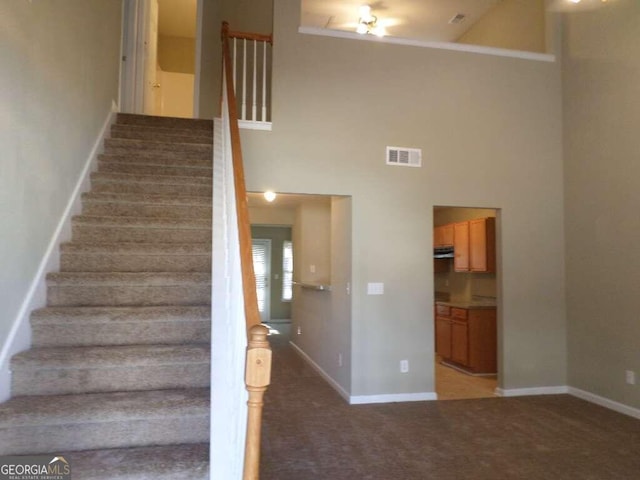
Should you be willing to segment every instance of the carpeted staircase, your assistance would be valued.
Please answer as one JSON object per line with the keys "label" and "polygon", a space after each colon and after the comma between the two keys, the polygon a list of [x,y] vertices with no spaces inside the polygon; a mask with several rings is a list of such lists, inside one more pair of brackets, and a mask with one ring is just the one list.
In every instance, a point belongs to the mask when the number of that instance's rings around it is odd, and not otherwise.
{"label": "carpeted staircase", "polygon": [[211,205],[213,122],[206,121],[119,114],[92,178],[92,190],[84,194],[82,214],[72,219],[72,241],[61,246],[61,271],[47,275],[47,307],[31,314],[33,337],[32,349],[13,356],[12,363],[12,398],[0,406],[0,455],[41,453],[63,455],[70,461],[74,480],[120,479],[208,479],[210,334]]}

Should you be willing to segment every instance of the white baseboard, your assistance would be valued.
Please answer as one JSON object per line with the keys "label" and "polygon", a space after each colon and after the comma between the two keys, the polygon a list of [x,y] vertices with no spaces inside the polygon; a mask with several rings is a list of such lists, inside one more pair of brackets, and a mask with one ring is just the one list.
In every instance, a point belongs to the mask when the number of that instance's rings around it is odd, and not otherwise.
{"label": "white baseboard", "polygon": [[427,401],[437,400],[437,394],[434,392],[419,392],[415,393],[389,394],[350,396],[350,404],[362,404],[383,403],[404,402]]}
{"label": "white baseboard", "polygon": [[604,407],[612,410],[635,418],[640,419],[640,409],[635,408],[583,390],[572,387],[568,387],[568,393],[571,395],[584,400]]}
{"label": "white baseboard", "polygon": [[312,359],[298,346],[293,341],[288,342],[300,356],[317,372],[347,401],[352,405],[359,404],[386,403],[401,402],[424,401],[437,400],[437,396],[435,392],[424,392],[412,393],[392,394],[370,395],[351,396],[348,392],[331,377]]}
{"label": "white baseboard", "polygon": [[0,353],[0,402],[7,400],[10,396],[11,381],[10,360],[13,355],[30,347],[31,343],[31,329],[29,323],[30,312],[46,305],[46,273],[59,270],[59,245],[71,238],[71,217],[81,211],[81,194],[90,189],[90,174],[97,165],[97,156],[101,153],[111,125],[115,121],[117,108],[114,103],[89,154],[65,209],[51,238],[28,290],[25,296]]}
{"label": "white baseboard", "polygon": [[550,395],[565,394],[569,393],[569,387],[565,386],[548,386],[546,387],[537,387],[513,389],[508,389],[496,388],[494,393],[498,396],[505,397],[527,396],[534,395]]}
{"label": "white baseboard", "polygon": [[332,386],[347,402],[350,402],[350,397],[348,392],[330,376],[313,360],[298,346],[292,341],[289,342],[294,349],[304,360],[308,362],[310,366]]}

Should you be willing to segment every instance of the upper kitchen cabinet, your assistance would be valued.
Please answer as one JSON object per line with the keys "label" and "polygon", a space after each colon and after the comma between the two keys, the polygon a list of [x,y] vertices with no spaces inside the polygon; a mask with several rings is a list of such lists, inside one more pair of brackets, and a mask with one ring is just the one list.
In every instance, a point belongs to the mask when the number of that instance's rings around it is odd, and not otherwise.
{"label": "upper kitchen cabinet", "polygon": [[454,238],[454,270],[457,272],[464,272],[469,271],[470,265],[470,238],[469,221],[461,222],[453,224]]}
{"label": "upper kitchen cabinet", "polygon": [[448,224],[440,226],[434,228],[434,247],[453,246],[454,244],[454,228],[453,224]]}
{"label": "upper kitchen cabinet", "polygon": [[496,272],[496,266],[495,227],[495,218],[490,217],[469,220],[469,271],[474,272]]}

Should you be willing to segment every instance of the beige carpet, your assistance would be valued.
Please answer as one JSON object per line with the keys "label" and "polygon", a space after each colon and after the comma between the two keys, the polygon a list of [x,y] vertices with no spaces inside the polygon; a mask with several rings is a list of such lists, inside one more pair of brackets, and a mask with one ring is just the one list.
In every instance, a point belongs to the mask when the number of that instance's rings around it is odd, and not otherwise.
{"label": "beige carpet", "polygon": [[635,480],[640,478],[640,421],[566,395],[372,405],[349,406],[286,344],[286,335],[271,336],[275,351],[273,381],[267,395],[263,429],[262,471],[261,480],[463,480],[505,479],[522,480],[568,479],[583,480]]}

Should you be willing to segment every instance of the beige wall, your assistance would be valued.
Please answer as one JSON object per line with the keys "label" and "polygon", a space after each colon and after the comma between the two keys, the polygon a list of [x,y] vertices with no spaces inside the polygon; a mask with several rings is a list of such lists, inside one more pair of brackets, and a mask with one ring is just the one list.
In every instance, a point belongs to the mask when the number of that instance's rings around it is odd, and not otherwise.
{"label": "beige wall", "polygon": [[564,66],[565,166],[567,253],[567,302],[569,342],[569,383],[573,386],[640,409],[640,382],[634,386],[625,384],[625,370],[634,370],[640,378],[640,298],[637,291],[640,280],[638,237],[640,230],[640,173],[638,129],[640,122],[640,96],[637,91],[640,80],[640,3],[635,0],[618,0],[601,9],[569,15],[565,18]]}
{"label": "beige wall", "polygon": [[273,207],[250,207],[249,209],[250,221],[251,225],[287,225],[292,226],[295,222],[295,209],[291,208]]}
{"label": "beige wall", "polygon": [[220,115],[221,72],[221,64],[222,60],[220,34],[222,20],[219,0],[198,0],[202,5],[201,26],[200,49],[199,53],[200,59],[200,74],[196,81],[199,94],[198,117],[211,119]]}
{"label": "beige wall", "polygon": [[0,0],[0,18],[2,73],[0,77],[0,142],[2,150],[0,165],[0,266],[0,342],[4,342],[27,292],[99,132],[111,109],[112,100],[117,100],[121,28],[121,3],[110,0],[66,0],[62,2]]}
{"label": "beige wall", "polygon": [[[321,291],[295,286],[292,307],[292,341],[301,349],[346,392],[350,392],[351,372],[351,298],[350,294],[351,274],[351,199],[342,197],[328,197],[326,202],[306,202],[297,207],[295,224],[293,228],[294,262],[294,280],[312,284],[330,285],[331,289]],[[309,265],[315,265],[316,273],[310,272]]]}
{"label": "beige wall", "polygon": [[[299,8],[298,0],[276,0],[274,29],[273,132],[243,131],[248,189],[263,192],[267,186],[277,191],[352,195],[352,395],[433,392],[433,276],[431,250],[434,205],[470,205],[502,209],[502,253],[503,282],[502,303],[504,341],[501,345],[501,385],[506,388],[564,385],[566,381],[566,341],[564,299],[564,258],[560,73],[558,64],[298,34]],[[422,169],[385,166],[385,145],[423,148],[424,164]],[[367,282],[385,282],[385,295],[366,295]],[[401,359],[410,359],[411,372],[400,375],[398,365]]]}
{"label": "beige wall", "polygon": [[536,52],[546,52],[545,5],[545,0],[502,0],[457,40],[458,43],[470,44],[493,47]]}
{"label": "beige wall", "polygon": [[163,35],[160,35],[158,41],[158,59],[160,67],[163,71],[187,74],[195,74],[195,50],[196,42],[194,38],[179,37]]}

